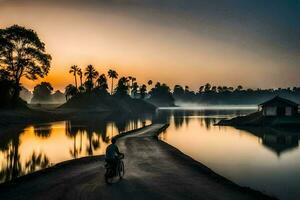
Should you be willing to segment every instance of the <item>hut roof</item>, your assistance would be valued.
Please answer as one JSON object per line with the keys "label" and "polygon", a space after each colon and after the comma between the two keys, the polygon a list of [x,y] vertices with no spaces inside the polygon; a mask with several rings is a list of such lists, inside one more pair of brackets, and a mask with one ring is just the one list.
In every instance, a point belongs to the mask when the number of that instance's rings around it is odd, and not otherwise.
{"label": "hut roof", "polygon": [[282,98],[278,96],[274,97],[274,98],[260,104],[258,105],[261,106],[268,106],[266,105],[273,106],[287,105],[292,106],[298,106],[298,104],[294,102],[284,98]]}

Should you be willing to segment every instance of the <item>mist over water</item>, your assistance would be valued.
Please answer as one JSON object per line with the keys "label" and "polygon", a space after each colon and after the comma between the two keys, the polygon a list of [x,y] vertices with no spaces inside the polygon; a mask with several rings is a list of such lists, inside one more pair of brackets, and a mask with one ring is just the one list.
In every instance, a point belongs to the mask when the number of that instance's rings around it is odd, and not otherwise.
{"label": "mist over water", "polygon": [[162,110],[254,110],[258,109],[258,106],[256,105],[212,105],[196,103],[192,103],[179,101],[176,101],[175,104],[178,107],[160,107],[157,109]]}

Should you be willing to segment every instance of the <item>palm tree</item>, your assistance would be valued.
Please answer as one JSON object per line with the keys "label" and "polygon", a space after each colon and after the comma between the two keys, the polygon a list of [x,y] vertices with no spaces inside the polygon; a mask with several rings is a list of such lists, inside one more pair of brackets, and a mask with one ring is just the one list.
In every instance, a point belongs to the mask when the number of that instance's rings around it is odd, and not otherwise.
{"label": "palm tree", "polygon": [[128,78],[124,77],[121,77],[118,82],[118,85],[117,85],[115,93],[120,96],[123,97],[128,95],[129,86],[128,85]]}
{"label": "palm tree", "polygon": [[108,87],[107,83],[107,79],[105,75],[106,74],[101,74],[96,81],[97,85],[97,89],[98,88],[102,91],[108,92],[107,91]]}
{"label": "palm tree", "polygon": [[132,86],[131,95],[134,99],[137,95],[139,87],[137,83],[138,82],[134,82]]}
{"label": "palm tree", "polygon": [[77,94],[77,89],[74,85],[70,84],[67,86],[66,85],[65,92],[66,101]]}
{"label": "palm tree", "polygon": [[82,80],[83,74],[81,68],[78,68],[77,73],[78,77],[79,75],[80,81],[80,86],[82,86]]}
{"label": "palm tree", "polygon": [[90,86],[86,89],[88,89],[88,91],[92,91],[91,90],[93,87],[93,79],[97,78],[97,77],[99,74],[92,65],[88,65],[85,70],[84,76],[85,74],[86,78],[86,85]]}
{"label": "palm tree", "polygon": [[131,90],[130,93],[132,96],[133,85],[136,80],[136,78],[135,77],[129,76],[128,79],[129,83],[131,80],[131,82],[130,86],[129,86]]}
{"label": "palm tree", "polygon": [[88,65],[86,69],[85,68],[85,72],[84,74],[87,78],[87,80],[89,80],[93,82],[93,79],[97,77],[99,74],[92,65]]}
{"label": "palm tree", "polygon": [[75,86],[77,89],[77,76],[76,76],[78,72],[79,69],[77,65],[74,65],[70,67],[69,73],[72,73],[74,75],[75,79]]}
{"label": "palm tree", "polygon": [[144,83],[140,88],[140,95],[141,99],[144,99],[146,95],[147,91],[147,87]]}
{"label": "palm tree", "polygon": [[111,70],[111,68],[108,72],[109,79],[110,77],[112,81],[111,86],[111,96],[113,93],[113,79],[117,79],[118,78],[118,74],[115,70]]}

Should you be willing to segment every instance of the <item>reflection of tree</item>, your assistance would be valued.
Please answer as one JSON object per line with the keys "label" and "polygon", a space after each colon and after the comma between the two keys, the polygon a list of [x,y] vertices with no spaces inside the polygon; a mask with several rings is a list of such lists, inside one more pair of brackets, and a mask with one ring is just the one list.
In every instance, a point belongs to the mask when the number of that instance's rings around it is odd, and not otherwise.
{"label": "reflection of tree", "polygon": [[176,112],[174,114],[174,124],[176,129],[180,128],[182,126],[184,122],[184,118],[183,117],[180,113]]}
{"label": "reflection of tree", "polygon": [[[73,138],[73,149],[70,149],[70,153],[73,158],[77,158],[81,151],[80,148],[78,150],[76,143],[76,137],[79,131],[79,127],[78,129],[76,126],[72,126],[71,121],[67,121],[65,125],[65,132],[67,136]],[[81,141],[82,143],[82,140]]]}
{"label": "reflection of tree", "polygon": [[126,131],[126,127],[127,123],[125,120],[118,120],[115,122],[116,128],[117,128],[119,133]]}
{"label": "reflection of tree", "polygon": [[20,141],[19,136],[20,138],[20,133],[19,133],[12,135],[12,138],[7,139],[9,140],[3,140],[7,142],[1,144],[1,150],[3,153],[6,160],[6,165],[2,164],[1,170],[0,173],[0,180],[3,181],[8,181],[13,179],[23,174],[20,159],[19,151]]}
{"label": "reflection of tree", "polygon": [[22,132],[18,132],[15,134],[9,134],[10,138],[1,138],[0,149],[4,156],[4,160],[1,161],[0,176],[0,182],[5,182],[14,179],[27,173],[28,173],[50,166],[49,161],[47,157],[45,155],[33,153],[30,157],[30,158],[25,164],[23,167],[20,158],[19,150],[20,144],[20,135],[23,131],[22,129]]}
{"label": "reflection of tree", "polygon": [[187,127],[189,125],[190,117],[191,116],[185,116],[184,119]]}
{"label": "reflection of tree", "polygon": [[87,153],[89,156],[93,155],[93,146],[92,142],[93,138],[93,131],[89,128],[88,127],[86,131],[87,133],[88,144],[86,149]]}
{"label": "reflection of tree", "polygon": [[51,135],[52,129],[51,124],[41,124],[39,125],[33,125],[34,130],[34,134],[37,136],[41,137],[42,138],[47,138]]}
{"label": "reflection of tree", "polygon": [[25,167],[25,169],[26,173],[30,173],[50,166],[50,164],[49,160],[45,155],[41,153],[37,154],[34,151],[27,162],[26,160]]}
{"label": "reflection of tree", "polygon": [[210,130],[212,124],[211,123],[211,118],[209,118],[205,117],[204,119],[203,117],[205,124],[205,126],[207,130]]}
{"label": "reflection of tree", "polygon": [[158,111],[152,121],[154,123],[168,123],[166,124],[170,123],[170,119],[172,115],[172,111],[159,111],[159,113]]}

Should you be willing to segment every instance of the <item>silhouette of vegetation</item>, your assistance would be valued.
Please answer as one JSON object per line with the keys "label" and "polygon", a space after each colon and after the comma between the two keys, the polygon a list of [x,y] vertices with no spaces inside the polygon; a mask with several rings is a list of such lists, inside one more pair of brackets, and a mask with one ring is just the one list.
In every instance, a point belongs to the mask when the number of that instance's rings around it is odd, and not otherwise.
{"label": "silhouette of vegetation", "polygon": [[127,96],[128,96],[128,94],[130,86],[128,84],[129,80],[125,77],[121,77],[118,82],[117,86],[115,90],[115,95],[122,97]]}
{"label": "silhouette of vegetation", "polygon": [[130,91],[130,95],[133,96],[133,91],[132,93],[133,87],[133,85],[138,83],[134,82],[136,81],[136,78],[131,76],[128,76],[127,78],[129,83],[131,84],[129,85]]}
{"label": "silhouette of vegetation", "polygon": [[74,85],[70,84],[66,86],[65,90],[65,94],[66,100],[68,100],[74,96],[78,93],[77,89]]}
{"label": "silhouette of vegetation", "polygon": [[159,83],[156,83],[155,87],[151,89],[151,90],[149,93],[150,97],[148,101],[154,104],[154,105],[161,106],[174,106],[174,99],[172,95],[171,90],[166,84],[162,84],[158,82]]}
{"label": "silhouette of vegetation", "polygon": [[99,74],[92,65],[88,65],[86,69],[85,68],[85,72],[84,75],[86,76],[86,80],[85,84],[86,90],[87,92],[91,92],[94,86],[94,82],[93,81]]}
{"label": "silhouette of vegetation", "polygon": [[133,98],[137,98],[138,93],[139,89],[139,84],[138,86],[137,82],[134,82],[132,85],[131,91],[131,95]]}
{"label": "silhouette of vegetation", "polygon": [[[50,68],[51,56],[46,53],[44,43],[40,39],[35,31],[16,25],[14,25],[5,29],[0,29],[0,68],[2,76],[5,74],[4,84],[8,84],[7,87],[9,91],[9,96],[6,96],[8,102],[11,100],[14,106],[19,100],[19,96],[21,88],[20,79],[24,77],[30,80],[35,80],[39,77],[42,78],[48,74]],[[8,93],[4,91],[7,95]]]}
{"label": "silhouette of vegetation", "polygon": [[25,173],[31,173],[40,169],[43,169],[48,167],[51,166],[50,162],[48,158],[45,154],[41,153],[36,154],[34,151],[27,162],[26,160],[25,167]]}
{"label": "silhouette of vegetation", "polygon": [[75,87],[78,88],[77,85],[77,77],[78,73],[82,75],[81,69],[79,73],[79,69],[77,65],[74,65],[70,67],[69,73],[73,74],[75,82]]}
{"label": "silhouette of vegetation", "polygon": [[107,90],[108,88],[107,79],[105,75],[106,74],[101,74],[98,78],[96,82],[96,91],[100,92],[102,94],[108,94]]}
{"label": "silhouette of vegetation", "polygon": [[143,99],[146,97],[147,91],[147,87],[144,83],[141,87],[140,85],[140,98]]}
{"label": "silhouette of vegetation", "polygon": [[39,125],[33,125],[34,130],[34,134],[39,137],[44,138],[48,138],[51,134],[52,128],[50,124],[43,124]]}
{"label": "silhouette of vegetation", "polygon": [[7,71],[1,69],[0,72],[0,97],[1,95],[0,102],[0,107],[5,107],[11,104],[11,99],[13,92],[13,87],[14,85],[12,80],[8,79],[8,75],[9,76]]}
{"label": "silhouette of vegetation", "polygon": [[33,92],[33,98],[31,99],[31,103],[37,103],[48,102],[52,101],[51,95],[53,90],[53,89],[52,85],[48,82],[41,82],[41,83],[35,86]]}
{"label": "silhouette of vegetation", "polygon": [[118,74],[115,70],[111,70],[111,68],[108,72],[109,79],[110,77],[111,79],[111,96],[113,93],[113,80],[118,78]]}
{"label": "silhouette of vegetation", "polygon": [[248,104],[256,105],[273,97],[279,95],[286,98],[290,99],[294,101],[300,101],[300,88],[295,87],[293,88],[261,89],[260,88],[254,89],[244,89],[244,87],[240,85],[235,88],[226,86],[214,86],[208,83],[207,84],[200,86],[198,91],[190,91],[188,86],[184,88],[179,85],[175,85],[173,91],[173,96],[177,103],[177,104],[186,103],[206,104],[210,104],[214,105],[219,104],[233,105]]}

